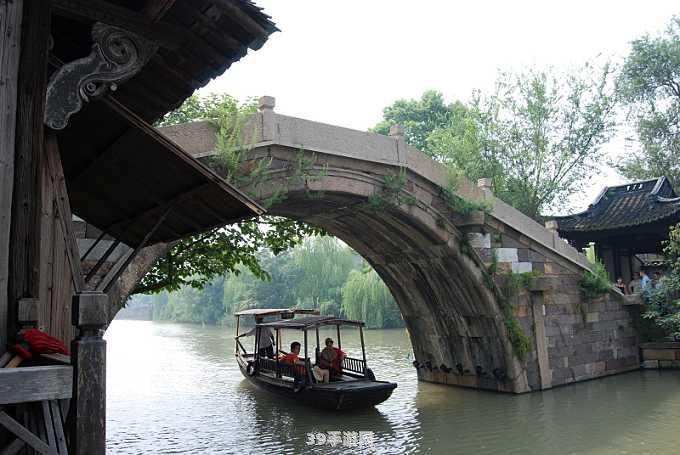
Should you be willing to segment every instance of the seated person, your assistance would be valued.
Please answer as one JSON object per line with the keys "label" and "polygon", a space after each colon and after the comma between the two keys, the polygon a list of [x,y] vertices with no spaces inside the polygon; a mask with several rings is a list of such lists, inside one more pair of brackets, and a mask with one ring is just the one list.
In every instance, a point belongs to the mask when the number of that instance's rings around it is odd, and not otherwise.
{"label": "seated person", "polygon": [[314,376],[317,382],[325,383],[329,383],[330,381],[330,371],[331,370],[322,368],[318,365],[315,365],[312,370]]}
{"label": "seated person", "polygon": [[318,366],[322,369],[327,369],[332,377],[338,377],[342,375],[342,362],[345,356],[344,352],[338,348],[333,347],[333,340],[330,338],[326,338],[325,343],[326,347],[321,352],[319,357]]}
{"label": "seated person", "polygon": [[301,347],[301,344],[298,342],[292,342],[290,346],[291,352],[280,357],[279,360],[282,363],[286,363],[295,365],[299,366],[295,369],[297,374],[304,376],[305,374],[305,364],[303,360],[299,359],[299,355]]}

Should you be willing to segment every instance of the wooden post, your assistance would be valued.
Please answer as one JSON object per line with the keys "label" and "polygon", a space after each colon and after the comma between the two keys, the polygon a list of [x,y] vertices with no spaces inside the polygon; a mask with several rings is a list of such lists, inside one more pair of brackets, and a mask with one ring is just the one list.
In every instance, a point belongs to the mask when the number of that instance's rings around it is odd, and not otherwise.
{"label": "wooden post", "polygon": [[276,377],[279,378],[281,377],[280,367],[279,360],[278,352],[279,348],[279,329],[277,328],[275,329],[276,335],[276,350],[277,350],[275,354],[276,366]]}
{"label": "wooden post", "polygon": [[8,289],[8,312],[7,316],[8,336],[16,334],[18,301],[23,298],[39,298],[40,196],[40,162],[43,156],[44,138],[43,121],[44,117],[47,75],[48,44],[50,34],[51,0],[24,1],[21,34],[21,53],[19,63],[18,80],[14,171],[14,184],[10,230]]}
{"label": "wooden post", "polygon": [[4,352],[7,339],[7,330],[9,254],[12,194],[13,194],[15,142],[17,96],[17,85],[20,51],[20,38],[23,8],[23,0],[0,0],[0,68],[0,354]]}
{"label": "wooden post", "polygon": [[315,359],[315,363],[318,362],[318,359],[320,351],[320,341],[319,328],[320,327],[316,326],[316,340]]}
{"label": "wooden post", "polygon": [[[236,318],[236,332],[235,336],[237,339],[239,335],[240,321],[240,316],[237,315]],[[236,340],[235,345],[235,354],[237,354],[238,356],[239,351],[238,340]]]}
{"label": "wooden post", "polygon": [[365,346],[362,326],[359,326],[362,353],[363,365],[363,373],[365,377],[367,372],[367,367],[365,350]]}
{"label": "wooden post", "polygon": [[73,324],[78,328],[78,334],[71,344],[72,363],[74,370],[73,390],[70,413],[70,454],[81,455],[105,455],[106,443],[105,433],[106,425],[106,342],[102,337],[104,328],[108,321],[108,296],[100,292],[85,292],[74,295],[72,305]]}

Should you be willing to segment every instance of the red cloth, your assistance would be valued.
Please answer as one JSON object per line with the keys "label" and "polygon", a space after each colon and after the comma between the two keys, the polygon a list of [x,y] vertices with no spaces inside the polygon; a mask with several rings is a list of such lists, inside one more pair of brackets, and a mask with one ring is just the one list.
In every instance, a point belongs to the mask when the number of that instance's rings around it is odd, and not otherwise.
{"label": "red cloth", "polygon": [[335,351],[336,355],[334,359],[331,363],[331,368],[339,372],[342,371],[342,359],[344,359],[345,355],[345,353],[341,350],[339,348],[333,347]]}
{"label": "red cloth", "polygon": [[[299,359],[298,354],[292,353],[292,352],[279,358],[280,363],[287,363],[291,364],[296,365],[296,363]],[[296,374],[304,376],[306,373],[306,368],[301,365],[297,365],[295,368]]]}
{"label": "red cloth", "polygon": [[24,331],[21,335],[22,339],[29,345],[32,352],[39,354],[49,354],[58,353],[68,355],[70,355],[64,344],[59,340],[37,329],[33,328]]}
{"label": "red cloth", "polygon": [[18,343],[13,345],[11,349],[15,354],[20,356],[23,360],[28,360],[32,359],[33,355],[32,354],[28,348],[28,346],[21,346],[23,345]]}
{"label": "red cloth", "polygon": [[290,353],[280,357],[279,361],[282,362],[288,363],[295,364],[298,359],[298,355],[294,353]]}

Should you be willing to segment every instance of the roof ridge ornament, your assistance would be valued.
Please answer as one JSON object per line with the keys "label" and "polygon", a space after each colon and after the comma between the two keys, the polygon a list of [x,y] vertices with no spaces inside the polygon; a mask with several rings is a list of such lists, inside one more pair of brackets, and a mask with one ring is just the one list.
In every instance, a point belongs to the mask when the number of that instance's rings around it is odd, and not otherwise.
{"label": "roof ridge ornament", "polygon": [[56,130],[64,129],[68,124],[69,117],[82,109],[83,103],[103,96],[109,92],[117,89],[118,84],[125,82],[140,71],[157,49],[154,43],[124,29],[98,22],[93,25],[92,32],[93,43],[91,53],[87,56],[63,65],[51,76],[47,87],[45,116],[44,123],[49,127]]}

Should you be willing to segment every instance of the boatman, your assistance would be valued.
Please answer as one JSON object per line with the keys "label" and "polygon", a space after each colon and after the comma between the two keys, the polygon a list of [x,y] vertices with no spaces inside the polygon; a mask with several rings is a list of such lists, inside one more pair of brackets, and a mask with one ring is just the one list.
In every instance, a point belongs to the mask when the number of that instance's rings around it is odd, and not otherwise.
{"label": "boatman", "polygon": [[[274,356],[273,342],[274,338],[273,334],[268,327],[260,327],[258,342],[258,352],[260,357],[264,357],[273,358]],[[245,333],[238,335],[237,339],[246,336],[255,336],[257,329],[257,325],[261,324],[265,321],[263,316],[255,316],[256,326],[251,330]]]}

